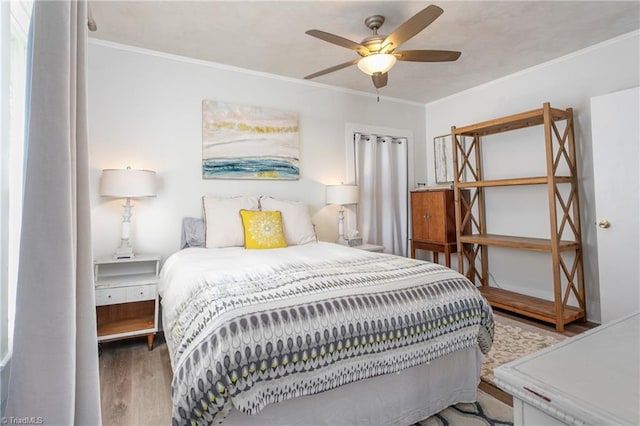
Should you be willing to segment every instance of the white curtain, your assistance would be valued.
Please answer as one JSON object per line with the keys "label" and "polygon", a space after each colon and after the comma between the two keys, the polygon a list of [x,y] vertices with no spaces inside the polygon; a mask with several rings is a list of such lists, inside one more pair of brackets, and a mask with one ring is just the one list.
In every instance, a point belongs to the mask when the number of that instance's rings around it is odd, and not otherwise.
{"label": "white curtain", "polygon": [[407,252],[407,206],[408,202],[407,143],[406,138],[396,138],[385,136],[354,134],[356,179],[359,189],[359,200],[357,208],[358,224],[363,241],[373,244],[384,246],[385,252],[405,256]]}
{"label": "white curtain", "polygon": [[96,329],[90,230],[89,180],[88,172],[86,67],[87,25],[86,3],[82,1],[36,1],[34,6],[30,32],[26,137],[27,149],[21,242],[16,304],[15,335],[6,415],[18,419],[35,417],[45,424],[68,425],[95,425],[101,423]]}

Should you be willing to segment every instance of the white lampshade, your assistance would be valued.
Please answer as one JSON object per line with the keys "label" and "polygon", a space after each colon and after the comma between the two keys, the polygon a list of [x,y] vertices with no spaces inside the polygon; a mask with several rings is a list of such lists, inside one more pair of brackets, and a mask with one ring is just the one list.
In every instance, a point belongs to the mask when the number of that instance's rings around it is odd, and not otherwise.
{"label": "white lampshade", "polygon": [[326,204],[344,205],[357,204],[358,202],[358,187],[355,185],[332,185],[326,187]]}
{"label": "white lampshade", "polygon": [[102,176],[100,184],[100,195],[105,197],[126,198],[126,202],[123,206],[123,217],[121,235],[121,242],[113,256],[115,259],[134,258],[134,252],[129,238],[130,232],[132,212],[131,198],[150,197],[156,197],[156,175],[154,171],[146,170],[134,170],[127,166],[127,169],[106,169],[102,171]]}
{"label": "white lampshade", "polygon": [[151,197],[156,196],[156,172],[148,170],[137,170],[129,168],[125,169],[107,169],[103,170],[100,185],[100,195],[107,197],[128,198]]}
{"label": "white lampshade", "polygon": [[389,71],[393,66],[396,62],[396,57],[391,54],[387,54],[377,53],[364,57],[360,59],[357,65],[360,70],[369,75],[372,75],[377,72],[381,73],[385,73]]}

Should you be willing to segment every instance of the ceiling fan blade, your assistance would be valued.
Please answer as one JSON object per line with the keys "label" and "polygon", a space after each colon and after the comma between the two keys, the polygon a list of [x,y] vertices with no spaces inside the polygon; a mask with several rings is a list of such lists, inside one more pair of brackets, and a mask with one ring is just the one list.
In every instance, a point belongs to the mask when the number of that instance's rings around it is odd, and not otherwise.
{"label": "ceiling fan blade", "polygon": [[407,50],[405,51],[396,51],[392,53],[399,60],[404,61],[427,62],[437,62],[456,61],[462,53],[457,51],[437,50]]}
{"label": "ceiling fan blade", "polygon": [[326,74],[345,68],[349,66],[354,65],[361,59],[359,58],[358,58],[351,61],[340,64],[323,70],[309,75],[304,77],[304,79],[312,79],[320,76]]}
{"label": "ceiling fan blade", "polygon": [[417,34],[429,25],[443,13],[443,9],[434,5],[430,5],[413,16],[402,24],[386,37],[382,44],[382,51],[388,53],[399,47],[403,43]]}
{"label": "ceiling fan blade", "polygon": [[377,89],[381,88],[387,85],[388,79],[388,73],[374,73],[372,76],[372,80],[374,85]]}
{"label": "ceiling fan blade", "polygon": [[319,30],[314,29],[306,31],[306,34],[310,35],[333,44],[353,50],[357,51],[361,56],[366,56],[370,54],[370,51],[364,46],[360,44],[340,36],[329,33]]}

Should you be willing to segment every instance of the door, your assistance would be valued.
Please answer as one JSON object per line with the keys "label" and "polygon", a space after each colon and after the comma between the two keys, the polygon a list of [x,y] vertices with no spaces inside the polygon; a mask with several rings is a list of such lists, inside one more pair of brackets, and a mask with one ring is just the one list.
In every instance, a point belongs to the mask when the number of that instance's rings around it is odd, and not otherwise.
{"label": "door", "polygon": [[592,134],[596,214],[597,237],[601,316],[602,324],[606,323],[640,309],[640,272],[639,219],[640,175],[639,169],[640,155],[639,149],[640,141],[639,129],[640,125],[640,87],[591,98]]}
{"label": "door", "polygon": [[446,211],[445,199],[445,192],[439,191],[426,191],[422,192],[411,192],[412,209],[413,239],[416,241],[442,243],[447,242],[444,223]]}

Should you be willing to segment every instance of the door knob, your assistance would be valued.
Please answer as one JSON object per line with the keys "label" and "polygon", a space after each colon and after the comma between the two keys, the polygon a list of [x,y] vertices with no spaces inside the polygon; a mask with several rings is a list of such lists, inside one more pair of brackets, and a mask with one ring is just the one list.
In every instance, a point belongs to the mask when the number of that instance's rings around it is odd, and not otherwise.
{"label": "door knob", "polygon": [[610,228],[611,224],[608,220],[604,219],[598,223],[599,228],[605,229]]}

